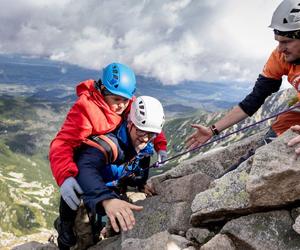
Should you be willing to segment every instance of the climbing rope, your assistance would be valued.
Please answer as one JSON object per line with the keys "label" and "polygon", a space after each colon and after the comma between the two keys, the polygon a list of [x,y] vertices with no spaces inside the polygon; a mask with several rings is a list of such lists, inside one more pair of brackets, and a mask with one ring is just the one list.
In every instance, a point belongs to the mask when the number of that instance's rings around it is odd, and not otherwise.
{"label": "climbing rope", "polygon": [[300,103],[287,109],[270,116],[259,121],[244,127],[236,130],[232,132],[226,134],[215,139],[213,139],[201,145],[185,151],[174,156],[166,159],[166,160],[159,162],[158,161],[148,167],[149,168],[157,168],[161,166],[163,164],[167,162],[177,158],[188,153],[196,151],[202,148],[214,143],[218,141],[220,141],[232,135],[255,126],[268,120],[276,117],[282,114],[293,110],[297,108],[300,108]]}

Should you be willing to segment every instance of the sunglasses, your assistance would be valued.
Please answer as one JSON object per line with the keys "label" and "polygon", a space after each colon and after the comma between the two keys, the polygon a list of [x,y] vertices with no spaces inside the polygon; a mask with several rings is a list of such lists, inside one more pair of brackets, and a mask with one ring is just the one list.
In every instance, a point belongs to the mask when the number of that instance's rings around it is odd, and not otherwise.
{"label": "sunglasses", "polygon": [[151,140],[154,139],[157,135],[157,133],[144,131],[139,129],[140,128],[138,128],[133,124],[136,130],[136,132],[137,136],[142,137],[146,137],[149,139],[147,140]]}

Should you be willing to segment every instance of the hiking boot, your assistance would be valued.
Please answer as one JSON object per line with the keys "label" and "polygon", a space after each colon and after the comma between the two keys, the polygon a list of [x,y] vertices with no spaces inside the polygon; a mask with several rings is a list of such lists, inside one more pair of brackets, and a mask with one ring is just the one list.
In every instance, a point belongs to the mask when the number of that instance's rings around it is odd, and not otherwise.
{"label": "hiking boot", "polygon": [[77,240],[73,230],[74,223],[72,222],[63,222],[59,219],[61,218],[59,216],[54,222],[54,226],[58,233],[58,240],[57,238],[59,249],[67,249],[70,247],[75,245]]}

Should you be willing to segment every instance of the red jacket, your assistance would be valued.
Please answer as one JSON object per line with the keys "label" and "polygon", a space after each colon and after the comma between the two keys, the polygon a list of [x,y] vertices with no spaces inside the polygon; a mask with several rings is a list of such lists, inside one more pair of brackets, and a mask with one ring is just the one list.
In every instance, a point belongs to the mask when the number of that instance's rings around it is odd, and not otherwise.
{"label": "red jacket", "polygon": [[[78,99],[69,111],[61,129],[53,140],[50,145],[49,159],[53,175],[55,177],[56,181],[59,186],[63,183],[65,179],[71,176],[75,177],[78,173],[78,169],[73,159],[74,153],[74,149],[80,145],[82,141],[91,135],[99,135],[111,132],[122,122],[122,117],[111,110],[104,100],[102,95],[95,87],[95,80],[88,80],[79,84],[76,89]],[[156,151],[161,150],[166,150],[166,138],[162,132],[154,141]],[[124,111],[125,115],[128,114],[132,102],[130,102],[128,108]]]}

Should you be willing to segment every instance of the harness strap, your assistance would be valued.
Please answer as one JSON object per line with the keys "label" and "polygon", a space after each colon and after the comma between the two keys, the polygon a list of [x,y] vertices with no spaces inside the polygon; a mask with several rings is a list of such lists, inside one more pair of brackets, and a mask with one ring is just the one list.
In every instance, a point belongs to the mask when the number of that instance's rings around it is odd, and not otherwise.
{"label": "harness strap", "polygon": [[87,144],[100,150],[104,155],[106,160],[106,164],[109,164],[113,162],[117,159],[118,155],[118,150],[116,145],[111,139],[104,135],[101,135],[97,136],[91,136],[91,137],[84,140],[83,143]]}

